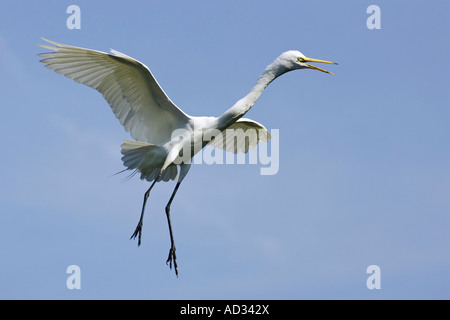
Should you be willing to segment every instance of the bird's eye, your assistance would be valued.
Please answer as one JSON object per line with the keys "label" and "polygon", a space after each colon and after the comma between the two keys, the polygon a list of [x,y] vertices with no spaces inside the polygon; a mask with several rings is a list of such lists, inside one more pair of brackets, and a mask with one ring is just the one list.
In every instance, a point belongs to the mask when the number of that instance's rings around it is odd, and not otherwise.
{"label": "bird's eye", "polygon": [[305,62],[305,59],[302,57],[298,57],[297,61],[300,62]]}

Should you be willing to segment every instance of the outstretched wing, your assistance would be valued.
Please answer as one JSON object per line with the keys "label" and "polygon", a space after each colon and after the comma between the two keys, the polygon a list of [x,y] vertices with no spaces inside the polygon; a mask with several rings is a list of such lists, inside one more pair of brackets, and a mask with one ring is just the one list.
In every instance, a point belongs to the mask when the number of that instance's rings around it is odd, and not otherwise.
{"label": "outstretched wing", "polygon": [[39,54],[46,59],[41,60],[47,68],[52,69],[56,72],[99,91],[108,102],[117,118],[134,139],[157,145],[170,139],[173,130],[185,124],[191,118],[181,110],[170,100],[146,66],[138,61],[115,50],[111,50],[112,54],[108,54],[103,52],[66,45],[43,39],[53,45],[40,45],[41,47],[55,51]]}
{"label": "outstretched wing", "polygon": [[215,137],[209,144],[214,147],[222,149],[229,152],[237,153],[242,152],[247,153],[250,148],[255,149],[259,141],[266,142],[272,137],[267,130],[262,124],[247,118],[241,118],[226,129],[222,131],[222,134]]}

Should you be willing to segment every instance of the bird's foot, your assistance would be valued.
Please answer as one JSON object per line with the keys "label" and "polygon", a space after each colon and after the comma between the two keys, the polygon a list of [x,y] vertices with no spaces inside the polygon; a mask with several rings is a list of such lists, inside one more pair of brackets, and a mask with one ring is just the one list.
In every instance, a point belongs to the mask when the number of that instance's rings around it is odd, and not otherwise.
{"label": "bird's foot", "polygon": [[177,266],[176,257],[175,250],[176,252],[175,246],[172,246],[169,251],[169,255],[167,260],[166,263],[167,264],[168,264],[170,269],[172,269],[172,261],[173,263],[173,264],[176,276],[178,277],[178,270]]}
{"label": "bird's foot", "polygon": [[133,234],[130,238],[131,239],[129,240],[134,239],[138,236],[138,246],[140,246],[141,242],[142,228],[143,224],[140,220]]}

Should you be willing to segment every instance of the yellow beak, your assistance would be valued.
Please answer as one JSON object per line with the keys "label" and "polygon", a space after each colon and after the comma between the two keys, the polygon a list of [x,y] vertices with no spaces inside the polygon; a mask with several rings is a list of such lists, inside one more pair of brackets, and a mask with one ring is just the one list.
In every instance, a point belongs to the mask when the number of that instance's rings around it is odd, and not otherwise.
{"label": "yellow beak", "polygon": [[332,75],[334,74],[328,71],[317,67],[309,64],[307,62],[323,63],[332,64],[336,64],[337,66],[337,63],[328,61],[310,58],[304,57],[299,57],[298,60],[300,62],[307,65],[308,67],[308,68],[316,70],[327,73]]}

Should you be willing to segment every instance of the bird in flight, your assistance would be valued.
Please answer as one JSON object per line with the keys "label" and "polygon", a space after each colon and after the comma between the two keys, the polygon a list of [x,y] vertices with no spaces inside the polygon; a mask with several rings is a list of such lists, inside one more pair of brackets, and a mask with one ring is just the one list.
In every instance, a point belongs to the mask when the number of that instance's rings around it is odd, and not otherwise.
{"label": "bird in flight", "polygon": [[133,174],[140,173],[140,178],[151,182],[149,189],[145,192],[141,215],[137,226],[131,238],[137,238],[140,247],[145,207],[148,197],[156,182],[174,180],[178,177],[177,183],[165,208],[168,223],[171,245],[166,262],[172,270],[172,263],[177,277],[178,271],[175,245],[170,217],[170,207],[180,185],[190,169],[192,157],[208,144],[234,153],[247,152],[249,148],[256,148],[257,142],[267,142],[271,135],[261,123],[242,117],[250,110],[265,88],[276,78],[289,71],[300,69],[311,69],[333,74],[309,63],[337,64],[329,61],[308,58],[298,51],[291,50],[283,53],[266,67],[249,93],[239,100],[219,117],[199,117],[186,114],[172,102],[159,85],[147,66],[131,57],[112,49],[110,54],[103,52],[59,43],[41,38],[48,43],[39,46],[53,51],[39,54],[46,67],[100,92],[107,101],[120,122],[136,141],[124,141],[121,146],[122,160],[126,170],[133,170]]}

